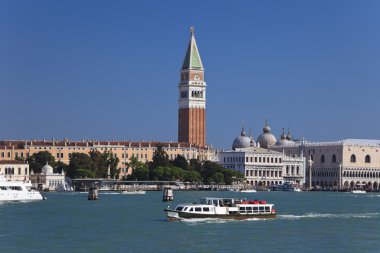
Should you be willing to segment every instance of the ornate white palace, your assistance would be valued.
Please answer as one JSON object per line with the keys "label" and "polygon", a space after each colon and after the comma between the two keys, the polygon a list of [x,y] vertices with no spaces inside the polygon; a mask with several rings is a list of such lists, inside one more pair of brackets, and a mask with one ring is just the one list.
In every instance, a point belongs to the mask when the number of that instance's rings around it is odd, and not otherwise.
{"label": "ornate white palace", "polygon": [[308,142],[302,141],[269,147],[273,150],[279,151],[291,156],[303,154],[308,157],[306,179],[307,184],[316,187],[328,187],[344,189],[353,188],[360,188],[380,190],[380,140],[350,139],[333,142]]}

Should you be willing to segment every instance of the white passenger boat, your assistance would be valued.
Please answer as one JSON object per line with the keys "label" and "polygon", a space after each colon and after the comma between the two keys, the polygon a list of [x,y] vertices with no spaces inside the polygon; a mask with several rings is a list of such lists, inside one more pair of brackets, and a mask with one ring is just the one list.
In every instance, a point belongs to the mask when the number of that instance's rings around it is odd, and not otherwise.
{"label": "white passenger boat", "polygon": [[192,218],[210,218],[233,219],[265,218],[276,218],[276,210],[273,208],[274,204],[269,204],[265,201],[253,200],[255,201],[249,201],[230,198],[217,198],[207,197],[202,199],[200,204],[180,204],[173,210],[168,207],[165,211],[169,220],[174,220]]}
{"label": "white passenger boat", "polygon": [[351,193],[358,194],[364,194],[367,192],[363,190],[352,190]]}
{"label": "white passenger boat", "polygon": [[3,174],[0,174],[0,201],[13,201],[34,200],[41,200],[45,199],[41,194],[39,191],[31,190],[32,185],[30,182],[8,181],[7,180]]}
{"label": "white passenger boat", "polygon": [[125,190],[127,191],[122,191],[121,194],[145,194],[146,192],[147,191],[139,190],[130,190],[132,191]]}
{"label": "white passenger boat", "polygon": [[241,193],[254,193],[258,192],[254,189],[248,189],[244,190],[240,190]]}

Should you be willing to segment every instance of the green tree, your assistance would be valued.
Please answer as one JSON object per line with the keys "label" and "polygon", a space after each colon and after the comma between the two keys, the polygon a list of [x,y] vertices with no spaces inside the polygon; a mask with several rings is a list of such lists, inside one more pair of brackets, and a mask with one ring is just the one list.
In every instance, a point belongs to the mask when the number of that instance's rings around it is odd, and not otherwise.
{"label": "green tree", "polygon": [[92,150],[89,154],[91,159],[94,163],[96,168],[95,173],[96,173],[96,177],[103,178],[107,178],[108,176],[108,169],[110,169],[110,174],[111,178],[113,178],[118,177],[119,171],[117,168],[117,164],[119,163],[119,159],[113,155],[114,154],[110,151],[105,151],[102,153],[98,151]]}
{"label": "green tree", "polygon": [[96,176],[96,170],[97,170],[96,166],[94,162],[89,155],[82,153],[72,153],[71,156],[70,161],[67,172],[67,176],[73,178],[94,177]]}
{"label": "green tree", "polygon": [[180,155],[177,155],[175,159],[174,159],[172,163],[174,165],[172,166],[178,167],[182,169],[187,170],[189,169],[189,165],[187,160],[184,156]]}
{"label": "green tree", "polygon": [[170,161],[168,156],[166,152],[163,149],[161,145],[158,145],[156,150],[154,152],[152,162],[151,164],[153,169],[157,168],[160,166],[168,166],[170,165]]}
{"label": "green tree", "polygon": [[213,182],[217,184],[220,184],[224,182],[224,174],[219,172],[214,173],[209,179],[211,181],[209,182]]}
{"label": "green tree", "polygon": [[65,171],[66,174],[69,166],[66,164],[60,161],[59,161],[55,163],[57,164],[56,165],[54,169],[56,173],[62,173],[62,170]]}
{"label": "green tree", "polygon": [[233,170],[229,169],[225,169],[223,170],[224,178],[224,183],[228,185],[230,185],[234,183],[235,182],[239,182],[243,181],[244,177],[244,175],[238,171]]}
{"label": "green tree", "polygon": [[136,157],[132,157],[131,156],[130,161],[127,165],[127,167],[132,169],[132,173],[131,174],[127,176],[127,180],[149,180],[149,170],[147,165],[139,161],[138,160]]}
{"label": "green tree", "polygon": [[180,168],[174,167],[170,167],[158,166],[153,172],[153,178],[154,180],[169,181],[182,180],[184,177],[184,171]]}
{"label": "green tree", "polygon": [[184,171],[184,178],[183,180],[187,182],[194,183],[198,183],[203,181],[203,179],[199,172],[195,171]]}
{"label": "green tree", "polygon": [[54,168],[55,166],[55,159],[51,154],[50,152],[46,151],[41,151],[39,152],[34,154],[28,158],[27,159],[26,161],[29,163],[29,168],[31,172],[32,169],[34,173],[41,173],[41,170],[43,166],[47,164],[47,163]]}
{"label": "green tree", "polygon": [[191,159],[190,162],[190,169],[193,170],[198,171],[196,172],[202,173],[203,169],[203,166],[201,162],[196,159]]}

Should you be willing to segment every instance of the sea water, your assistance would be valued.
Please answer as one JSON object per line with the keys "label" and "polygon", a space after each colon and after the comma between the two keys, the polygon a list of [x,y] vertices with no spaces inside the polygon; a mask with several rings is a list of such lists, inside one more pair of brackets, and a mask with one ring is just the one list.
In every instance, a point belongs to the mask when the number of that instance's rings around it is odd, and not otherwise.
{"label": "sea water", "polygon": [[[279,252],[380,252],[380,193],[372,193],[356,195],[351,193],[329,192],[270,192],[242,193],[209,191],[174,191],[175,202],[161,202],[162,192],[148,192],[144,195],[100,194],[98,201],[87,201],[87,193],[45,193],[48,199],[44,201],[4,203],[0,203],[0,252],[71,252]],[[200,198],[205,196],[216,197],[230,197],[265,200],[274,204],[278,214],[277,218],[264,220],[260,219],[239,220],[197,219],[182,221],[168,221],[163,210],[169,203],[172,208],[179,203],[188,203],[199,202]]]}

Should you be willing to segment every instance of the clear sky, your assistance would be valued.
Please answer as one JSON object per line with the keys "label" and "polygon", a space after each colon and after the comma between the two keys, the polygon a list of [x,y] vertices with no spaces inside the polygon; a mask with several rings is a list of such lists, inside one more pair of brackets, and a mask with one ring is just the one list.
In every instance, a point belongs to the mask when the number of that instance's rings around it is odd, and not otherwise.
{"label": "clear sky", "polygon": [[179,73],[190,35],[189,26],[195,26],[195,34],[205,70],[207,89],[207,142],[218,148],[229,148],[234,137],[240,133],[242,120],[252,130],[255,138],[260,134],[266,118],[277,138],[281,133],[282,127],[290,127],[293,137],[316,141],[330,141],[348,138],[363,138],[380,139],[380,1],[321,0],[315,1],[173,1],[42,1],[0,0],[0,102],[1,106],[0,139],[49,139],[53,138],[88,139],[111,139],[177,141],[178,93]]}

